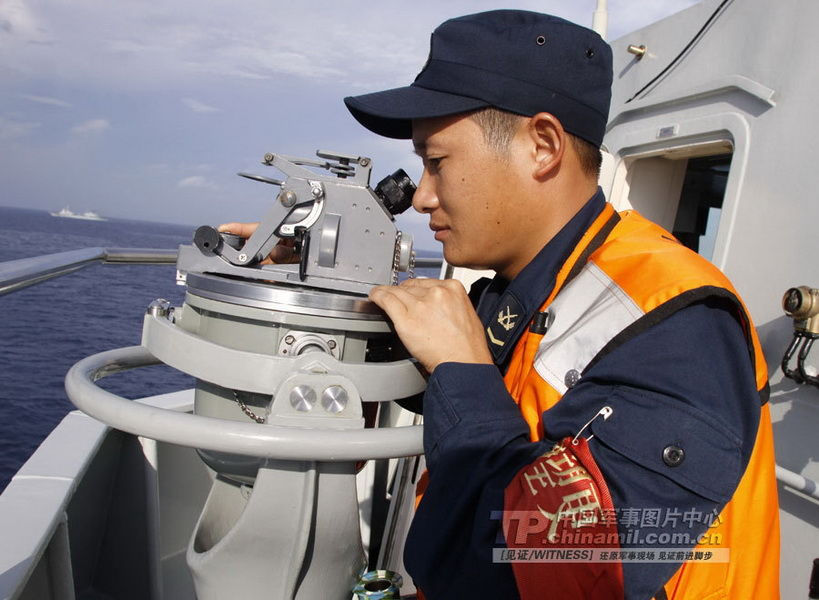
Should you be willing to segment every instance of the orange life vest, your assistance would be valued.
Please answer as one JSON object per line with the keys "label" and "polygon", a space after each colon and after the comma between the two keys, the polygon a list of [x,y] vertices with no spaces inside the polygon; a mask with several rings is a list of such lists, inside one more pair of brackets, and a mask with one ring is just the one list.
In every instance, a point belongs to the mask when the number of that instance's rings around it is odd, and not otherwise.
{"label": "orange life vest", "polygon": [[[779,528],[773,440],[769,408],[766,403],[768,389],[766,364],[754,327],[732,284],[716,267],[672,238],[666,231],[630,210],[617,215],[608,203],[560,270],[552,293],[539,310],[557,312],[556,331],[550,326],[547,336],[526,331],[517,342],[503,380],[529,426],[533,442],[544,437],[541,414],[555,405],[573,382],[564,380],[571,370],[576,378],[599,357],[652,323],[698,300],[715,296],[731,301],[745,333],[756,374],[756,383],[763,402],[754,450],[735,493],[709,531],[709,540],[719,540],[718,548],[729,548],[730,561],[721,563],[685,562],[663,588],[669,600],[717,598],[743,599],[779,597]],[[707,551],[712,546],[700,545],[694,551]]]}

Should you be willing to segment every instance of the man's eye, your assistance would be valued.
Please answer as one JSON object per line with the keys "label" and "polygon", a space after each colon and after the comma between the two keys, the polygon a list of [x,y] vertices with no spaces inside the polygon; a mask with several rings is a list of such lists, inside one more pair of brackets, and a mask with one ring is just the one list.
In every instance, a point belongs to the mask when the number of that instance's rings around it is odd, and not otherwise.
{"label": "man's eye", "polygon": [[440,156],[435,158],[427,158],[425,161],[425,167],[432,171],[436,171],[439,169],[442,158]]}

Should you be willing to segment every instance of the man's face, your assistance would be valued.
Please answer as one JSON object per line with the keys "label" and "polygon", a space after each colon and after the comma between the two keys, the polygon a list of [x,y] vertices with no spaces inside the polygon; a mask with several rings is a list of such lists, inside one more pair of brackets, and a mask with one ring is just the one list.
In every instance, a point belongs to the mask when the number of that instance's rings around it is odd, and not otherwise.
{"label": "man's face", "polygon": [[413,121],[413,141],[416,153],[423,159],[424,171],[413,200],[414,209],[430,216],[430,227],[435,233],[435,239],[443,244],[445,258],[451,265],[477,268],[490,268],[508,276],[508,267],[516,261],[519,228],[524,207],[518,201],[516,190],[524,175],[519,155],[526,136],[516,135],[507,152],[501,154],[487,145],[481,127],[467,115]]}

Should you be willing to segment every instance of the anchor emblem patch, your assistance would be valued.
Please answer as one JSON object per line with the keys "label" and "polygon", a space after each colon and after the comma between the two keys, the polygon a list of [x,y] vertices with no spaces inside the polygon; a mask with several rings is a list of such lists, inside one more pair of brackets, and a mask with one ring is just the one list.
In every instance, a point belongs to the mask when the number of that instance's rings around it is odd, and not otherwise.
{"label": "anchor emblem patch", "polygon": [[513,347],[515,338],[517,340],[516,332],[525,319],[525,311],[523,306],[512,293],[506,292],[499,301],[486,316],[486,332],[488,345],[496,362],[502,362],[507,352]]}
{"label": "anchor emblem patch", "polygon": [[502,309],[498,314],[497,322],[507,331],[513,329],[516,323],[515,319],[520,315],[516,314],[511,314],[511,307],[507,305],[505,308],[505,315]]}

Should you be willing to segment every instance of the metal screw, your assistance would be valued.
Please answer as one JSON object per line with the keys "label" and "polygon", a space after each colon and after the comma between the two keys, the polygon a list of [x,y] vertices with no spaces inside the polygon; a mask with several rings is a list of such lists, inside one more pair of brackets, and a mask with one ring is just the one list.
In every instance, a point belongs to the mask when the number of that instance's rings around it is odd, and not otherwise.
{"label": "metal screw", "polygon": [[172,310],[169,301],[162,298],[158,298],[150,303],[146,311],[146,313],[156,317],[167,317]]}
{"label": "metal screw", "polygon": [[290,190],[286,190],[281,192],[279,196],[279,200],[281,204],[285,207],[291,207],[295,204],[297,200],[297,196],[294,192]]}
{"label": "metal screw", "polygon": [[316,392],[312,387],[305,385],[298,385],[291,390],[289,399],[292,407],[301,412],[306,412],[311,410],[316,400]]}
{"label": "metal screw", "polygon": [[287,335],[284,339],[285,343],[289,345],[294,343],[293,342],[295,341],[295,337],[292,335]]}
{"label": "metal screw", "polygon": [[332,385],[325,389],[322,395],[321,401],[322,405],[327,412],[334,413],[340,413],[345,409],[349,399],[347,391],[342,386],[336,385]]}
{"label": "metal screw", "polygon": [[332,350],[336,348],[337,344],[336,341],[331,339],[326,343],[328,343],[328,347]]}
{"label": "metal screw", "polygon": [[263,160],[263,164],[271,164],[275,157],[274,154],[270,153],[266,153],[264,156]]}
{"label": "metal screw", "polygon": [[312,187],[311,188],[311,193],[313,197],[317,199],[321,197],[323,194],[323,192],[320,186],[314,186]]}
{"label": "metal screw", "polygon": [[627,47],[627,52],[628,52],[636,56],[637,60],[641,58],[645,55],[647,49],[645,45],[638,45],[632,44]]}
{"label": "metal screw", "polygon": [[359,161],[359,164],[363,167],[365,167],[369,165],[370,161],[370,159],[366,157],[362,157]]}
{"label": "metal screw", "polygon": [[243,253],[240,253],[238,257],[239,262],[245,262],[249,259],[248,258],[247,254]]}

